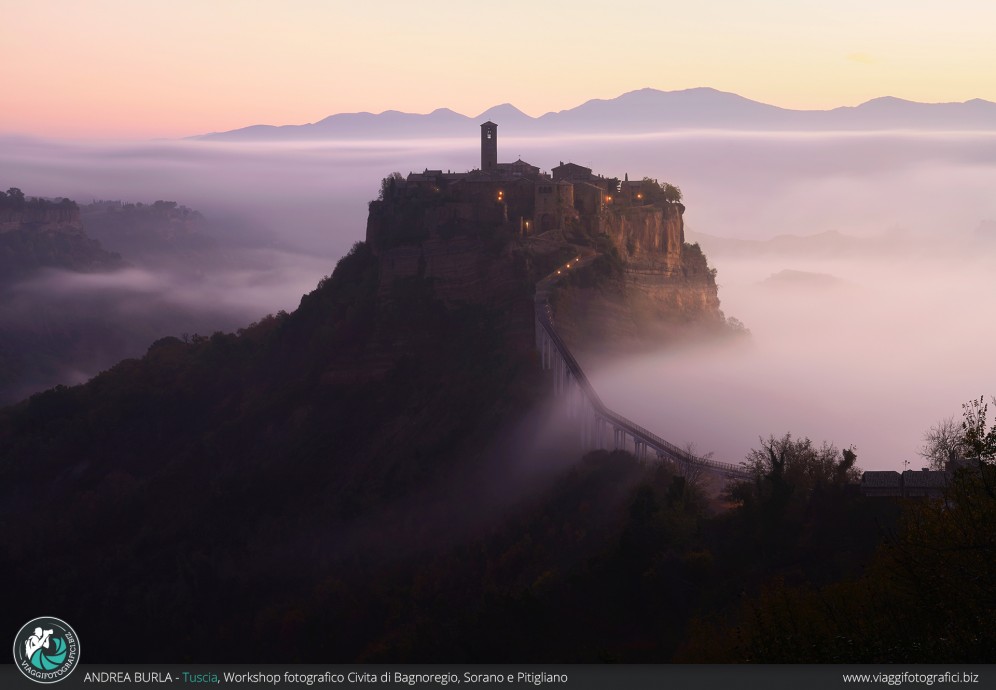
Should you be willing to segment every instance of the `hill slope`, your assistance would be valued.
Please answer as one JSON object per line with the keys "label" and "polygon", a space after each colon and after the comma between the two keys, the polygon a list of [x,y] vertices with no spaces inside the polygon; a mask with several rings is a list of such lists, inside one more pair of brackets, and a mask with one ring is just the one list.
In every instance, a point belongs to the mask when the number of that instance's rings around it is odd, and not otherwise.
{"label": "hill slope", "polygon": [[[459,461],[468,472],[499,430],[528,407],[537,375],[531,361],[508,356],[484,307],[444,308],[424,281],[406,280],[388,304],[377,302],[377,263],[365,245],[359,245],[293,314],[269,317],[237,334],[159,340],[141,360],[126,360],[84,386],[52,389],[0,414],[0,521],[7,535],[0,556],[5,581],[23,595],[4,611],[3,620],[24,618],[42,597],[91,632],[90,659],[178,659],[182,651],[217,645],[221,630],[209,625],[192,634],[187,620],[208,615],[222,625],[283,600],[281,581],[297,579],[296,568],[323,569],[357,547],[343,545],[354,522],[450,476]],[[354,366],[351,377],[332,376],[341,360],[357,360],[377,348],[384,372]],[[152,636],[123,642],[112,631],[140,627],[152,617],[159,623]],[[383,539],[372,542],[367,555],[376,559],[404,540]],[[48,573],[72,572],[73,584],[62,580],[54,587]],[[27,519],[40,506],[59,506],[56,512]],[[220,643],[230,658],[237,650]],[[246,596],[260,606],[245,607]]]}

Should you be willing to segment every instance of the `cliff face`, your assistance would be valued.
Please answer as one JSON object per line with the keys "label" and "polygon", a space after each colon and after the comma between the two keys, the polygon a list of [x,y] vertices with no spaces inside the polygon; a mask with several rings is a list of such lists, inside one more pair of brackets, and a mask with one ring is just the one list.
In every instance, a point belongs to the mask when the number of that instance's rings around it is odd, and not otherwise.
{"label": "cliff face", "polygon": [[[218,246],[205,231],[207,224],[201,213],[171,201],[160,201],[149,204],[123,203],[119,201],[100,201],[82,206],[82,217],[86,233],[91,237],[100,241],[103,245],[121,253],[131,260],[144,264],[179,264],[179,267],[194,266],[201,270],[210,270],[203,262],[205,253],[213,251]],[[212,257],[207,263],[216,265],[217,257]]]}
{"label": "cliff face", "polygon": [[60,205],[52,204],[39,207],[31,204],[26,204],[16,208],[0,206],[0,233],[25,230],[40,233],[50,232],[69,233],[82,233],[83,229],[79,208],[75,205]]}
{"label": "cliff face", "polygon": [[576,249],[556,233],[539,240],[511,242],[512,233],[502,208],[462,203],[449,203],[421,208],[409,206],[402,210],[380,202],[373,202],[368,216],[367,241],[379,262],[379,300],[390,304],[394,290],[404,289],[405,279],[424,280],[429,284],[434,295],[451,309],[463,304],[481,306],[501,314],[506,345],[519,353],[533,348],[533,294],[535,281],[559,263],[576,254]]}
{"label": "cliff face", "polygon": [[[720,332],[725,322],[720,307],[715,278],[698,246],[684,244],[683,207],[680,203],[605,210],[600,219],[600,230],[607,236],[610,247],[618,256],[619,261],[586,268],[559,291],[554,300],[558,329],[575,351],[582,353],[628,351],[653,347],[691,335]],[[595,275],[584,276],[584,270]]]}
{"label": "cliff face", "polygon": [[111,270],[123,266],[121,255],[105,251],[99,242],[88,237],[83,230],[79,207],[72,203],[32,202],[15,205],[0,205],[0,285],[27,277],[38,269],[51,268],[83,272]]}
{"label": "cliff face", "polygon": [[[576,351],[617,350],[627,351],[656,346],[692,333],[721,330],[724,323],[714,276],[698,246],[684,244],[683,205],[666,203],[604,208],[597,219],[595,244],[604,257],[565,283],[553,298],[558,329]],[[405,279],[425,279],[436,296],[451,308],[461,304],[481,305],[501,312],[507,345],[522,352],[533,347],[533,291],[535,282],[562,261],[591,251],[591,240],[576,236],[570,243],[559,230],[513,241],[514,232],[500,208],[462,203],[396,204],[380,201],[371,203],[366,239],[379,261],[379,300],[388,301]]]}
{"label": "cliff face", "polygon": [[623,260],[625,281],[632,299],[644,298],[658,305],[661,317],[686,321],[707,321],[719,318],[719,303],[717,286],[700,249],[685,244],[683,221],[684,206],[679,203],[662,207],[648,206],[625,209],[620,213],[608,213],[602,226]]}
{"label": "cliff face", "polygon": [[600,219],[600,230],[607,235],[625,262],[629,264],[642,264],[657,270],[672,270],[680,266],[684,241],[683,214],[684,206],[680,204],[670,204],[665,206],[650,205],[614,208],[604,211]]}
{"label": "cliff face", "polygon": [[[446,240],[432,238],[383,250],[377,256],[376,298],[373,308],[380,314],[405,311],[412,295],[426,291],[452,311],[464,305],[483,307],[496,315],[503,341],[499,346],[511,352],[527,352],[533,343],[533,318],[529,282],[524,278],[525,265],[510,255],[490,252],[481,240],[469,236]],[[358,355],[333,358],[323,376],[325,382],[367,381],[384,377],[409,353],[393,321],[376,317],[368,342]],[[419,324],[410,326],[418,331]]]}

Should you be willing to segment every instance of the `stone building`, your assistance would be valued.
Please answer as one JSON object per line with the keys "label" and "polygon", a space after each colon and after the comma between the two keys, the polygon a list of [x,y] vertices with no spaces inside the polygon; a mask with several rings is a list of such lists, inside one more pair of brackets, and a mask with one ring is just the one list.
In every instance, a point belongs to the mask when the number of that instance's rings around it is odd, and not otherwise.
{"label": "stone building", "polygon": [[553,180],[557,181],[564,180],[572,182],[578,181],[587,182],[597,179],[592,173],[592,169],[569,162],[566,164],[561,161],[559,165],[551,170]]}
{"label": "stone building", "polygon": [[[396,201],[405,200],[452,205],[451,211],[435,210],[431,217],[448,218],[446,227],[468,226],[476,223],[487,225],[499,222],[517,234],[534,234],[554,230],[577,231],[593,235],[606,231],[605,211],[608,206],[624,211],[626,207],[643,205],[636,191],[642,183],[629,183],[620,195],[624,183],[594,174],[591,168],[563,160],[547,174],[538,167],[520,158],[510,163],[498,162],[498,125],[489,121],[481,124],[480,168],[460,173],[427,168],[420,172],[413,172],[391,188]],[[679,245],[683,238],[675,238]]]}
{"label": "stone building", "polygon": [[570,220],[577,219],[579,215],[574,206],[574,185],[566,181],[542,180],[535,184],[534,209],[534,226],[539,232],[543,232],[554,229],[564,229]]}
{"label": "stone building", "polygon": [[903,495],[907,497],[927,497],[942,498],[949,482],[949,474],[945,471],[933,471],[925,468],[919,471],[909,470],[904,471],[902,477]]}
{"label": "stone building", "polygon": [[925,468],[919,471],[907,470],[901,474],[895,471],[868,471],[863,473],[860,488],[863,495],[871,497],[921,497],[942,498],[950,480],[950,474],[946,471],[929,470]]}
{"label": "stone building", "polygon": [[902,496],[902,477],[897,471],[865,471],[862,476],[860,487],[863,495],[871,497],[896,496],[894,497]]}

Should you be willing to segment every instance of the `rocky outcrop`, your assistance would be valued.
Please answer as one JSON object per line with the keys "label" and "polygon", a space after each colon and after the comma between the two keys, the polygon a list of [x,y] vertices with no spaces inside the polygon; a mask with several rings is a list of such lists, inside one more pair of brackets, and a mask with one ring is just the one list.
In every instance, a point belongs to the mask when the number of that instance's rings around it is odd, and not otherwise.
{"label": "rocky outcrop", "polygon": [[[599,213],[594,228],[596,246],[603,256],[561,287],[553,299],[559,331],[578,352],[607,349],[632,351],[703,330],[721,330],[724,323],[714,276],[698,246],[685,244],[681,203],[607,206]],[[371,202],[366,239],[379,260],[379,296],[386,301],[407,277],[429,280],[435,295],[447,305],[476,304],[499,310],[504,316],[508,345],[520,350],[532,348],[533,332],[532,292],[536,281],[560,262],[591,251],[591,236],[571,236],[571,242],[559,230],[514,241],[515,229],[492,205],[408,200],[402,203]]]}
{"label": "rocky outcrop", "polygon": [[680,265],[684,240],[683,214],[685,206],[677,204],[609,207],[603,211],[599,220],[600,230],[610,239],[625,263],[645,265],[655,270],[668,269],[672,270]]}
{"label": "rocky outcrop", "polygon": [[651,348],[687,337],[724,331],[725,320],[721,312],[714,272],[698,246],[685,243],[681,203],[606,209],[600,219],[600,228],[609,241],[606,253],[615,255],[585,268],[555,294],[553,299],[558,330],[575,352],[582,356],[605,352],[631,351]]}
{"label": "rocky outcrop", "polygon": [[501,314],[506,345],[518,352],[533,348],[533,294],[535,280],[576,251],[559,233],[547,233],[544,237],[512,242],[517,225],[508,221],[504,205],[498,204],[408,199],[400,203],[371,202],[365,239],[379,261],[379,300],[389,303],[395,290],[404,289],[405,279],[427,280],[436,297],[452,309],[466,304],[481,306]]}
{"label": "rocky outcrop", "polygon": [[404,278],[424,279],[430,284],[436,297],[449,307],[457,308],[461,305],[479,305],[501,314],[506,345],[517,351],[528,351],[534,346],[533,313],[534,282],[562,260],[573,255],[575,249],[560,237],[548,237],[522,244],[508,244],[499,250],[479,237],[461,236],[448,239],[433,237],[414,244],[402,245],[382,251],[380,255],[379,290],[381,300],[390,302],[394,290],[404,289]]}
{"label": "rocky outcrop", "polygon": [[623,209],[619,212],[608,213],[603,226],[623,261],[624,281],[630,300],[645,299],[657,307],[658,317],[668,320],[706,322],[720,320],[718,292],[713,273],[708,266],[705,257],[697,245],[685,245],[683,218],[684,206],[680,204],[668,204],[663,206],[652,205]]}
{"label": "rocky outcrop", "polygon": [[153,203],[124,203],[120,201],[98,201],[82,206],[82,217],[86,233],[106,247],[122,254],[139,265],[152,266],[164,266],[174,270],[198,272],[211,271],[224,264],[225,259],[217,243],[210,235],[208,223],[200,213],[175,202],[159,200]]}
{"label": "rocky outcrop", "polygon": [[82,272],[113,270],[124,265],[120,255],[105,251],[99,242],[88,237],[83,230],[79,208],[72,202],[51,202],[32,200],[21,204],[0,204],[0,284],[11,283],[29,276],[38,269],[51,268]]}
{"label": "rocky outcrop", "polygon": [[30,202],[14,207],[0,206],[0,233],[19,231],[73,233],[82,233],[83,229],[79,208],[74,204],[36,204]]}

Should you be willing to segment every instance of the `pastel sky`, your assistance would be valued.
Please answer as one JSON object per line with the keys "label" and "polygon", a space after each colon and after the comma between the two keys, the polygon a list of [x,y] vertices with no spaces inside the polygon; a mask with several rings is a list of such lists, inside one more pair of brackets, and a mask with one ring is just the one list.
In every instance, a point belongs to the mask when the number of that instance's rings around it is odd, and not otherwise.
{"label": "pastel sky", "polygon": [[321,0],[0,0],[0,132],[60,138],[135,138],[183,136],[256,124],[300,124],[340,112],[399,110],[424,113],[443,106],[471,116],[499,103],[510,102],[531,115],[573,107],[591,98],[610,98],[644,86],[666,90],[708,86],[784,107],[816,109],[855,104],[883,94],[930,102],[983,98],[996,101],[996,3],[991,0],[781,0],[613,1],[509,0],[487,2],[420,0],[360,2]]}

